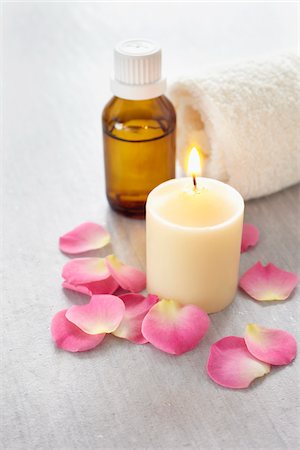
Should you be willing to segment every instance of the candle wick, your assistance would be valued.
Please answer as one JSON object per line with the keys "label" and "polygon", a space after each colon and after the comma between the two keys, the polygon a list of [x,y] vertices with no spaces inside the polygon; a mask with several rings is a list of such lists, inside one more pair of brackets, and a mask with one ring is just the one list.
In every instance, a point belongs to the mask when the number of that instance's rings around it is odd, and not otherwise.
{"label": "candle wick", "polygon": [[196,175],[194,174],[192,174],[193,180],[194,190],[197,190],[197,186]]}

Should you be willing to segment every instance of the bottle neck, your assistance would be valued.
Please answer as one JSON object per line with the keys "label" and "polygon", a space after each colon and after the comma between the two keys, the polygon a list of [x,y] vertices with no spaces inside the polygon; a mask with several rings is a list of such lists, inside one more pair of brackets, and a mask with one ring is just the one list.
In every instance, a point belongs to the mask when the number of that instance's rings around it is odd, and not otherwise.
{"label": "bottle neck", "polygon": [[165,93],[166,89],[166,79],[162,78],[156,82],[140,85],[132,85],[123,83],[111,77],[111,90],[114,96],[124,99],[131,100],[146,100],[155,98],[159,97]]}

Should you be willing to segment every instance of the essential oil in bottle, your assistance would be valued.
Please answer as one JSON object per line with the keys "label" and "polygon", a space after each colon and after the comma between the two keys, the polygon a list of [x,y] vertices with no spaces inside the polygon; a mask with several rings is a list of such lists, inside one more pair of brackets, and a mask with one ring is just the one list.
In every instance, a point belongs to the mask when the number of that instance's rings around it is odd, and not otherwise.
{"label": "essential oil in bottle", "polygon": [[140,217],[144,216],[146,199],[150,191],[159,184],[167,180],[175,177],[175,168],[176,148],[175,139],[176,117],[174,107],[164,95],[166,88],[166,81],[161,76],[161,50],[158,44],[149,40],[135,40],[124,41],[117,45],[114,52],[114,75],[111,81],[111,88],[114,96],[105,107],[102,117],[106,188],[107,199],[113,209],[126,215]]}

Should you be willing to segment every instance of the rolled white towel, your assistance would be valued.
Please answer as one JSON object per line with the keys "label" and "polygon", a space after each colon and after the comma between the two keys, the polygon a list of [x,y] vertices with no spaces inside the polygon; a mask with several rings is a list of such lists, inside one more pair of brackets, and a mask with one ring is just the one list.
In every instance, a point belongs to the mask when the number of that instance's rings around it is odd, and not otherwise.
{"label": "rolled white towel", "polygon": [[206,156],[202,174],[204,176],[216,178],[232,185],[247,199],[270,194],[300,181],[300,58],[295,55],[282,55],[269,59],[245,62],[234,65],[216,69],[197,78],[182,78],[171,87],[170,94],[177,111],[177,138],[178,158],[184,170],[186,167],[187,152],[195,145]]}

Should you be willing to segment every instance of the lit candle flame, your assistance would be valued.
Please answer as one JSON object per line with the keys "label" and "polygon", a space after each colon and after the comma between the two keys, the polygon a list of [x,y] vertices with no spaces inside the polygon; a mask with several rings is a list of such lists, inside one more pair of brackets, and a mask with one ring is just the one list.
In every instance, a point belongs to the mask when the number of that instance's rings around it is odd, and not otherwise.
{"label": "lit candle flame", "polygon": [[197,189],[197,187],[196,176],[201,174],[201,161],[199,153],[196,147],[193,147],[190,153],[188,161],[188,175],[192,175],[193,179],[194,188]]}

